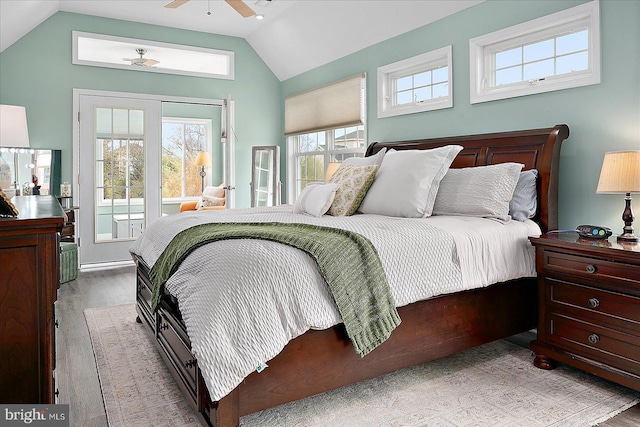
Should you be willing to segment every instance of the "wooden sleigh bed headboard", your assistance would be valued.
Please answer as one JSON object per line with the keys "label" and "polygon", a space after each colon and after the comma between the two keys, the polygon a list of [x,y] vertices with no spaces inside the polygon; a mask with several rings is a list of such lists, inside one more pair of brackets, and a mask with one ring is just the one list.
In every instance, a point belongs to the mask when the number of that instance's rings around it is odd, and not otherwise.
{"label": "wooden sleigh bed headboard", "polygon": [[[190,351],[190,342],[177,305],[165,297],[157,313],[152,313],[149,304],[151,293],[148,264],[134,255],[138,267],[137,306],[140,322],[146,324],[164,359],[188,401],[204,425],[225,427],[238,425],[241,416],[445,356],[535,328],[537,320],[537,279],[530,276],[477,289],[444,295],[406,305],[398,309],[402,322],[387,341],[363,358],[356,354],[342,324],[323,330],[310,330],[290,341],[278,355],[269,361],[269,368],[261,373],[252,373],[235,389],[219,401],[211,401],[197,362]],[[457,168],[479,166],[507,162],[517,162],[538,170],[538,212],[535,218],[544,232],[558,227],[557,198],[560,148],[563,140],[569,136],[569,128],[564,124],[552,128],[410,141],[374,143],[367,148],[367,155],[374,154],[383,147],[399,150],[432,148],[452,144],[464,146],[451,167]],[[178,355],[188,358],[188,370],[183,361]]]}
{"label": "wooden sleigh bed headboard", "polygon": [[567,125],[561,124],[552,128],[463,136],[459,136],[397,142],[373,142],[367,149],[366,156],[374,154],[384,147],[397,150],[419,149],[421,150],[455,144],[465,147],[456,157],[451,167],[458,168],[480,166],[508,162],[515,162],[524,164],[523,170],[537,169],[539,173],[538,182],[538,212],[534,219],[541,227],[544,232],[558,228],[557,207],[559,156],[562,141],[569,137],[569,129]]}

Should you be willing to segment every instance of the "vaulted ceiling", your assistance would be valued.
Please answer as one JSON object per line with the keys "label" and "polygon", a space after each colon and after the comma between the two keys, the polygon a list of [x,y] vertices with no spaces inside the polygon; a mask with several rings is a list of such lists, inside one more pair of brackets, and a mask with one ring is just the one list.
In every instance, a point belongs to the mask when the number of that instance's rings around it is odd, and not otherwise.
{"label": "vaulted ceiling", "polygon": [[284,80],[379,42],[409,31],[482,2],[482,0],[244,0],[256,13],[264,15],[264,19],[243,18],[223,0],[190,0],[178,8],[170,9],[164,7],[171,0],[0,0],[0,53],[57,11],[64,11],[239,37],[245,38],[280,80]]}

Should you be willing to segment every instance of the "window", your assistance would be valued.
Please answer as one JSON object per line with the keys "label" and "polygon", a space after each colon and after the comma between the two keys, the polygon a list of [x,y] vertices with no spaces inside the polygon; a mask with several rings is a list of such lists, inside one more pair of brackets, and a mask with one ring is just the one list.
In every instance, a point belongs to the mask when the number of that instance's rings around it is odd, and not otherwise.
{"label": "window", "polygon": [[234,80],[234,52],[191,46],[173,44],[147,40],[135,39],[106,35],[72,31],[72,64],[83,65],[139,71],[193,76]]}
{"label": "window", "polygon": [[[202,193],[202,178],[200,174],[201,168],[196,165],[198,154],[203,151],[211,153],[211,129],[212,125],[211,120],[205,119],[173,118],[164,117],[162,125],[162,195],[163,201],[179,200],[187,198],[199,197]],[[209,172],[204,179],[210,178],[211,174]]]}
{"label": "window", "polygon": [[142,205],[144,198],[144,111],[136,109],[113,108],[99,107],[96,111],[96,160],[98,203],[97,207],[109,206]]}
{"label": "window", "polygon": [[340,162],[349,157],[363,156],[366,150],[365,125],[365,98],[366,76],[363,74],[305,92],[290,96],[285,99],[285,132],[287,139],[287,199],[291,204],[303,188],[311,182],[324,181],[326,168],[330,162]]}
{"label": "window", "polygon": [[288,139],[288,146],[293,147],[295,195],[299,194],[309,183],[324,181],[328,162],[341,162],[348,157],[363,157],[366,149],[363,125],[344,128],[340,128],[291,136]]}
{"label": "window", "polygon": [[594,1],[570,9],[470,40],[471,88],[471,103],[477,103],[600,83],[599,13],[598,2]]}
{"label": "window", "polygon": [[378,68],[378,117],[380,118],[427,111],[452,107],[452,61],[451,56],[452,48],[450,46],[407,59]]}

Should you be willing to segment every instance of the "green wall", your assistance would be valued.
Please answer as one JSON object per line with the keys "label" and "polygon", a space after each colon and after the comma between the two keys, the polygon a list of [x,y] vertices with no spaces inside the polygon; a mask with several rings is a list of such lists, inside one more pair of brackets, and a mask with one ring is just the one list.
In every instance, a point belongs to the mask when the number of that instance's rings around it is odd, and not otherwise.
{"label": "green wall", "polygon": [[[468,39],[581,4],[585,1],[490,0],[444,19],[375,45],[280,83],[244,39],[61,12],[57,13],[0,54],[0,103],[27,106],[31,145],[35,148],[63,149],[63,180],[72,181],[72,89],[77,88],[222,99],[230,94],[236,105],[236,171],[237,207],[250,206],[249,190],[251,146],[281,144],[283,166],[286,149],[283,143],[283,101],[286,96],[363,72],[367,72],[367,137],[370,142],[547,127],[561,122],[569,125],[572,134],[562,149],[560,183],[560,228],[571,228],[580,223],[606,224],[620,233],[623,204],[622,195],[595,195],[602,159],[606,151],[640,148],[640,1],[604,0],[600,2],[601,32],[602,82],[598,85],[471,105],[469,101],[469,66]],[[71,30],[76,30],[235,51],[236,79],[231,81],[71,65]],[[380,66],[446,46],[453,45],[454,108],[382,119],[377,119],[376,70]],[[640,212],[640,204],[636,195],[636,212]]]}
{"label": "green wall", "polygon": [[[601,83],[597,85],[471,105],[469,93],[469,39],[578,5],[585,1],[524,1],[490,0],[439,21],[375,45],[285,81],[281,84],[283,97],[364,72],[367,72],[367,141],[387,141],[545,127],[561,123],[569,124],[571,135],[562,148],[560,167],[559,212],[560,228],[574,228],[577,224],[590,223],[607,225],[620,234],[623,224],[621,220],[624,203],[622,195],[595,195],[603,156],[606,151],[640,149],[640,24],[640,1],[604,0],[600,1],[601,33]],[[453,45],[453,82],[454,108],[381,119],[377,119],[376,76],[378,67],[448,45]],[[635,197],[636,214],[640,217],[640,196]],[[636,223],[636,230],[640,230],[640,224]]]}
{"label": "green wall", "polygon": [[[247,207],[251,203],[249,190],[251,151],[252,145],[274,145],[282,142],[282,109],[280,99],[280,82],[244,39],[63,12],[59,11],[0,54],[0,103],[26,106],[31,147],[62,149],[63,181],[72,181],[72,92],[73,88],[204,98],[223,99],[230,95],[235,102],[236,122],[236,207]],[[224,80],[84,66],[72,64],[72,30],[234,51],[235,55],[235,80]]]}

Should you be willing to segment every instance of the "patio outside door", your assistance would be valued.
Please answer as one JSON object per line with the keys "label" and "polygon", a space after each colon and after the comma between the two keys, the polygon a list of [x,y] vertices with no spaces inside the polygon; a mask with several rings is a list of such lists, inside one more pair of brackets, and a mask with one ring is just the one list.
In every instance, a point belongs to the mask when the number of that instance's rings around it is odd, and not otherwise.
{"label": "patio outside door", "polygon": [[161,101],[105,96],[79,95],[79,202],[82,209],[80,216],[80,264],[85,265],[132,260],[128,249],[149,223],[161,215],[161,182],[160,178],[161,150]]}

